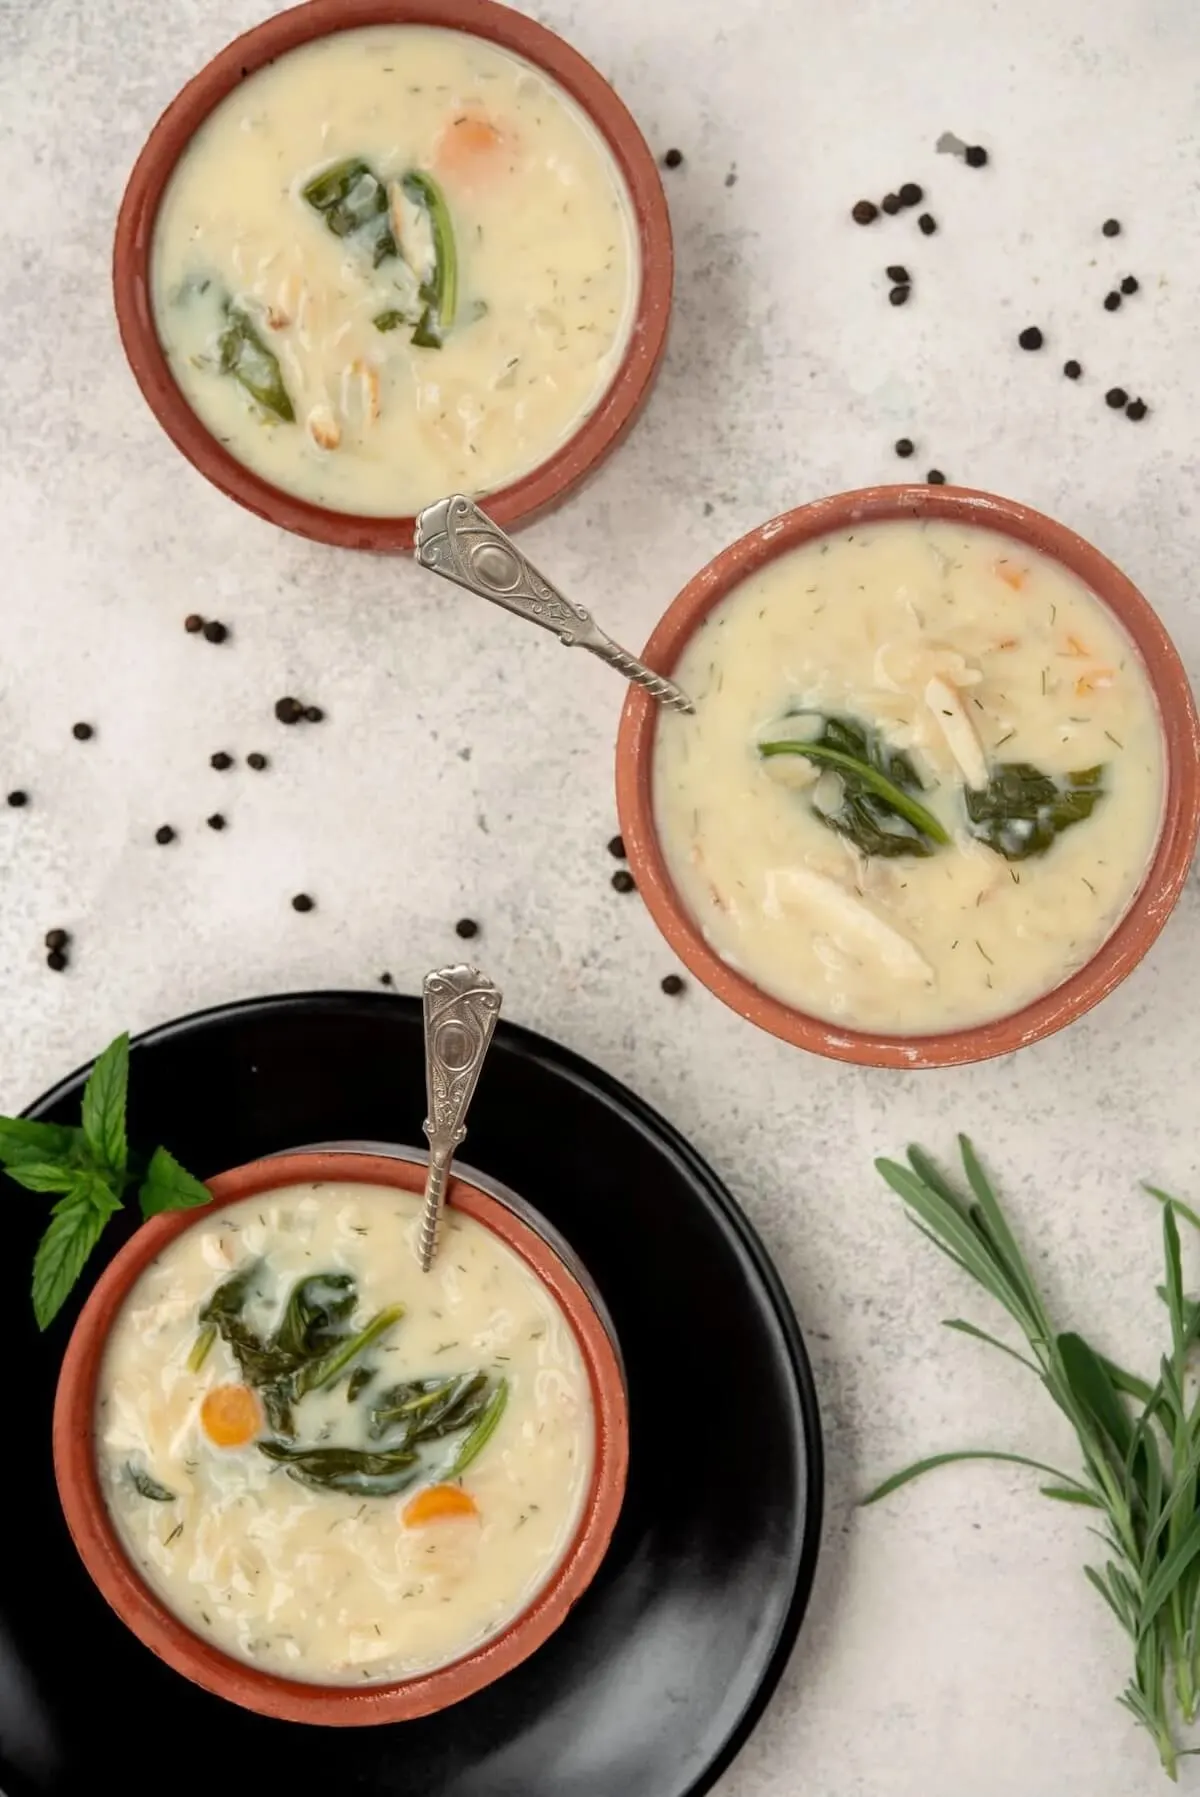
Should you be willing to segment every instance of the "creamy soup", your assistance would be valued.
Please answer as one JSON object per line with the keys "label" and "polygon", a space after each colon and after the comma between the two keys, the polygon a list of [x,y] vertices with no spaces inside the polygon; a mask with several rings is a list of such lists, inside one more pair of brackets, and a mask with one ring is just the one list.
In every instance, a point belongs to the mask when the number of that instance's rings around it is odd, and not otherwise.
{"label": "creamy soup", "polygon": [[594,1419],[588,1377],[574,1333],[546,1289],[521,1259],[484,1226],[450,1209],[432,1272],[421,1274],[413,1254],[420,1198],[402,1191],[351,1184],[292,1187],[240,1205],[181,1234],[138,1279],[113,1329],[101,1369],[96,1426],[102,1489],[132,1561],[161,1598],[195,1632],[242,1661],[298,1679],[326,1683],[388,1682],[432,1669],[466,1653],[507,1625],[525,1608],[565,1555],[580,1521],[593,1465]]}
{"label": "creamy soup", "polygon": [[1129,638],[1090,592],[1061,566],[1003,537],[942,522],[893,521],[828,536],[780,557],[721,601],[688,644],[673,674],[697,702],[694,717],[664,712],[657,723],[653,796],[661,841],[673,880],[718,954],[765,990],[804,1010],[849,1027],[917,1034],[979,1023],[1013,1011],[1051,989],[1091,957],[1125,911],[1148,866],[1160,820],[1164,779],[1161,722],[1145,670]]}
{"label": "creamy soup", "polygon": [[181,158],[158,211],[153,250],[153,304],[159,336],[177,382],[201,419],[238,459],[280,488],[334,510],[403,516],[452,491],[492,492],[544,461],[600,402],[619,364],[630,333],[640,273],[631,206],[612,154],[580,108],[547,76],[503,49],[462,32],[415,26],[346,30],[293,51],[248,78],[212,112]]}

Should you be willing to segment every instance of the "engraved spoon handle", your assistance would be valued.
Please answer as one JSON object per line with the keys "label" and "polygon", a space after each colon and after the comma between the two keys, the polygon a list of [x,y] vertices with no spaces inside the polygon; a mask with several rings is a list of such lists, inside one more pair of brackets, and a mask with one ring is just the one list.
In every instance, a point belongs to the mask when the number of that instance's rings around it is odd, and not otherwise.
{"label": "engraved spoon handle", "polygon": [[423,1128],[431,1148],[418,1236],[418,1258],[423,1271],[429,1271],[436,1251],[441,1215],[454,1151],[466,1135],[465,1119],[494,1031],[503,996],[489,977],[464,964],[430,972],[422,983],[428,1112]]}
{"label": "engraved spoon handle", "polygon": [[528,560],[506,534],[473,501],[462,495],[453,495],[424,509],[416,520],[415,553],[420,564],[469,591],[555,633],[564,645],[586,648],[670,708],[689,713],[695,709],[687,695],[669,679],[653,671],[607,636],[584,607],[562,595]]}

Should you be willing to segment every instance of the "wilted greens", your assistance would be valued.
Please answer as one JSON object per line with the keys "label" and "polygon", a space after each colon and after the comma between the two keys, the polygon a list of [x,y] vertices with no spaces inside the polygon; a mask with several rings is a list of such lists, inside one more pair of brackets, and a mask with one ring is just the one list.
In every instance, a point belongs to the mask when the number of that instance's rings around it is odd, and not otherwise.
{"label": "wilted greens", "polygon": [[924,789],[909,755],[890,746],[878,729],[859,720],[811,712],[789,714],[803,720],[806,736],[781,735],[758,745],[759,756],[798,755],[838,773],[841,789],[840,800],[831,810],[813,806],[814,815],[828,827],[849,838],[865,856],[931,855],[937,845],[946,844],[950,838],[939,820],[912,795]]}
{"label": "wilted greens", "polygon": [[386,187],[362,158],[354,157],[339,161],[308,182],[302,191],[304,200],[322,216],[328,229],[338,238],[346,238],[361,232],[375,268],[398,251],[391,228]]}
{"label": "wilted greens", "polygon": [[1098,802],[1105,796],[1102,765],[1070,774],[1063,785],[1029,763],[1000,763],[991,769],[987,788],[966,791],[966,806],[972,834],[1011,862],[1047,852],[1062,831],[1090,817]]}
{"label": "wilted greens", "polygon": [[263,341],[247,313],[231,300],[225,307],[225,323],[218,341],[219,371],[232,377],[258,405],[284,422],[294,422],[294,408],[284,383],[278,359]]}
{"label": "wilted greens", "polygon": [[259,1451],[271,1460],[284,1465],[292,1478],[308,1487],[362,1497],[388,1496],[402,1490],[416,1478],[418,1456],[409,1450],[397,1449],[374,1451],[332,1446],[299,1447],[273,1439],[258,1442]]}
{"label": "wilted greens", "polygon": [[1180,1755],[1175,1723],[1194,1724],[1200,1709],[1200,1387],[1197,1375],[1200,1305],[1184,1293],[1178,1218],[1200,1230],[1200,1216],[1181,1202],[1150,1188],[1161,1204],[1165,1282],[1158,1290],[1169,1319],[1169,1343],[1153,1379],[1120,1368],[1075,1332],[1056,1332],[1039,1288],[971,1143],[963,1136],[960,1143],[968,1191],[956,1188],[918,1148],[909,1148],[908,1166],[888,1160],[876,1162],[879,1172],[905,1203],[914,1224],[1013,1318],[1028,1344],[1028,1357],[964,1318],[945,1324],[1014,1356],[1030,1372],[1075,1430],[1083,1463],[1077,1475],[1013,1452],[976,1448],[931,1456],[886,1479],[865,1501],[873,1503],[932,1469],[963,1460],[997,1460],[1029,1467],[1044,1476],[1043,1496],[1088,1509],[1106,1554],[1102,1564],[1085,1566],[1085,1574],[1133,1643],[1133,1673],[1119,1700],[1152,1736],[1167,1774],[1175,1779]]}

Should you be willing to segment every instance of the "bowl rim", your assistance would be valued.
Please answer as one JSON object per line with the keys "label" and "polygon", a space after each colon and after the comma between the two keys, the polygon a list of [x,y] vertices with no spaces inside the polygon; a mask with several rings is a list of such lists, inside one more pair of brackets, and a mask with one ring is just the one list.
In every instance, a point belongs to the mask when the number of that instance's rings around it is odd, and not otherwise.
{"label": "bowl rim", "polygon": [[618,168],[630,200],[640,261],[640,285],[626,350],[599,402],[565,441],[529,472],[482,497],[495,521],[509,528],[551,510],[621,444],[647,402],[665,350],[673,291],[674,251],[668,207],[657,165],[637,122],[611,86],[588,60],[549,28],[495,0],[306,0],[269,18],[228,43],[187,82],[158,118],[134,164],[120,205],[113,248],[112,279],[119,336],[134,379],[159,424],[185,458],[221,492],[266,521],[320,544],[385,553],[412,550],[416,519],[338,511],[292,495],[238,461],[193,410],[171,373],[155,327],[150,280],[154,227],[163,194],[182,154],[212,110],[245,78],[296,47],[336,33],[376,25],[419,25],[454,30],[485,39],[535,65],[568,93],[599,132]]}
{"label": "bowl rim", "polygon": [[575,1336],[588,1373],[595,1423],[595,1453],[589,1491],[572,1541],[533,1598],[500,1632],[444,1666],[389,1684],[365,1687],[315,1684],[287,1678],[237,1660],[189,1629],[143,1579],[129,1559],[103,1497],[94,1449],[95,1402],[105,1343],[136,1279],[167,1245],[219,1211],[272,1190],[338,1180],[421,1192],[426,1171],[420,1162],[392,1155],[343,1150],[294,1151],[263,1157],[206,1181],[213,1198],[206,1207],[162,1213],[143,1224],[106,1267],[86,1301],[67,1345],[56,1390],[52,1436],[55,1477],[68,1531],[97,1589],[128,1628],[173,1670],[215,1695],[273,1719],[333,1726],[360,1726],[409,1720],[448,1708],[512,1670],[549,1639],[593,1580],[609,1545],[623,1502],[628,1466],[628,1404],[620,1361],[607,1328],[583,1287],[533,1225],[454,1168],[448,1185],[447,1203],[486,1226],[524,1260],[558,1304]]}
{"label": "bowl rim", "polygon": [[1070,528],[1017,501],[971,488],[901,484],[850,490],[800,505],[758,526],[722,550],[683,587],[652,631],[642,657],[655,671],[670,675],[695,628],[736,585],[793,548],[851,525],[913,518],[945,520],[1002,534],[1041,552],[1077,576],[1123,627],[1141,658],[1158,707],[1164,747],[1163,811],[1155,847],[1144,877],[1119,921],[1088,962],[1055,988],[1014,1012],[977,1025],[917,1035],[851,1029],[808,1013],[774,996],[728,964],[711,948],[671,879],[657,834],[653,803],[653,747],[658,707],[640,687],[628,689],[615,747],[618,821],[631,870],[647,909],[674,952],[697,979],[741,1016],[782,1040],[831,1059],[876,1067],[923,1069],[977,1062],[1030,1045],[1065,1027],[1099,1003],[1134,969],[1161,932],[1187,879],[1200,826],[1200,727],[1188,678],[1174,643],[1144,595],[1113,562]]}

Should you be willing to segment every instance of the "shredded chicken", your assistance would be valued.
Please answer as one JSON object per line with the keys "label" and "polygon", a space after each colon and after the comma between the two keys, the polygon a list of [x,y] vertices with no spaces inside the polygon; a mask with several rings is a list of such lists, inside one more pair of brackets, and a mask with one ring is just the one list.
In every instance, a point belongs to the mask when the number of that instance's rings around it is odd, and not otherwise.
{"label": "shredded chicken", "polygon": [[791,867],[768,872],[764,908],[769,915],[780,916],[788,902],[798,902],[809,907],[816,927],[835,943],[849,938],[856,947],[875,956],[891,976],[933,985],[935,979],[934,970],[912,941],[882,919],[868,903],[834,879],[805,867]]}
{"label": "shredded chicken", "polygon": [[925,701],[936,721],[951,753],[962,772],[968,787],[980,790],[988,785],[987,762],[979,737],[957,691],[944,678],[934,676],[925,687]]}
{"label": "shredded chicken", "polygon": [[326,404],[318,404],[310,411],[307,422],[307,428],[314,442],[323,449],[334,450],[340,445],[342,435],[340,426],[330,406]]}

